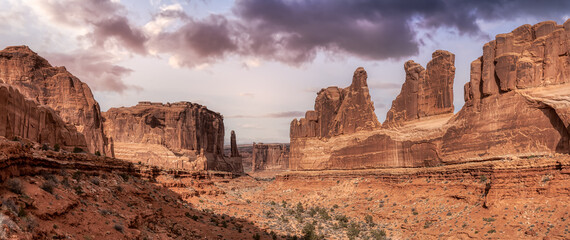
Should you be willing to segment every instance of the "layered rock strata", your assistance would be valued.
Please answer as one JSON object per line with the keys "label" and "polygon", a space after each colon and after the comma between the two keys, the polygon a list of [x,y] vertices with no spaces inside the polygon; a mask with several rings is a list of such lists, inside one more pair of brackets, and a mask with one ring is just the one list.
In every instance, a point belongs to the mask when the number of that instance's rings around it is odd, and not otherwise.
{"label": "layered rock strata", "polygon": [[[382,129],[338,134],[325,139],[309,134],[314,128],[308,127],[299,129],[299,121],[293,120],[291,127],[291,152],[290,165],[293,170],[342,169],[389,167],[417,167],[470,162],[513,157],[570,153],[570,24],[570,20],[563,25],[558,25],[554,22],[543,22],[533,26],[523,25],[510,33],[497,35],[496,39],[484,45],[482,56],[471,63],[470,81],[464,87],[466,104],[456,115],[452,115],[453,58],[453,54],[443,51],[436,51],[426,70],[412,61],[405,64],[406,80],[400,94],[395,100]],[[368,108],[354,105],[362,111]],[[328,111],[335,112],[334,104]],[[310,116],[308,111],[306,119]]]}
{"label": "layered rock strata", "polygon": [[242,172],[241,161],[233,160],[233,158],[223,158],[224,130],[223,117],[218,113],[212,111],[201,105],[187,102],[181,102],[169,104],[141,102],[135,106],[131,107],[112,108],[103,113],[106,133],[113,141],[116,157],[135,162],[141,161],[147,164],[170,168],[197,170],[217,170],[237,172]]}
{"label": "layered rock strata", "polygon": [[414,120],[436,115],[453,113],[454,109],[453,102],[453,82],[455,75],[455,55],[447,51],[437,50],[432,55],[432,59],[427,65],[427,69],[425,69],[419,64],[411,60],[405,63],[404,67],[406,74],[406,79],[403,85],[400,93],[393,102],[391,108],[388,112],[384,124],[396,125],[404,121]]}
{"label": "layered rock strata", "polygon": [[279,170],[288,169],[289,165],[289,146],[282,144],[273,144],[253,143],[252,156],[252,171],[273,170]]}
{"label": "layered rock strata", "polygon": [[46,105],[50,107],[67,123],[73,125],[85,136],[85,140],[89,151],[93,153],[98,152],[109,155],[112,151],[108,145],[107,140],[103,132],[103,126],[101,120],[101,114],[99,105],[95,100],[89,87],[84,83],[70,73],[63,67],[54,67],[50,65],[48,61],[38,55],[26,46],[5,47],[0,53],[0,83],[5,83],[11,85],[27,98],[32,99],[41,105]]}
{"label": "layered rock strata", "polygon": [[[415,167],[436,165],[440,164],[438,149],[443,131],[441,127],[451,116],[453,110],[452,88],[455,68],[454,63],[454,55],[446,51],[438,50],[433,55],[434,59],[429,63],[427,71],[412,61],[407,62],[404,67],[407,72],[407,79],[399,96],[395,101],[388,115],[391,116],[382,128],[366,128],[351,132],[343,132],[326,139],[301,133],[312,128],[303,128],[303,120],[293,120],[291,124],[291,146],[290,169],[297,170],[345,169],[389,167]],[[350,105],[351,112],[338,113],[342,118],[336,118],[340,121],[375,122],[366,118],[359,120],[349,115],[353,112],[360,113],[365,112],[364,116],[374,115],[368,91],[352,92],[352,98],[366,100]],[[333,104],[322,104],[323,93],[329,93],[331,88],[321,91],[318,95],[315,106],[321,106],[320,112],[337,113]],[[357,68],[354,79],[359,79],[360,72],[366,72],[361,68]],[[359,85],[366,86],[366,78],[360,78]],[[308,111],[305,119],[309,119],[313,112]],[[444,94],[445,98],[438,97],[438,94]],[[313,124],[318,126],[320,119]],[[341,122],[335,125],[345,124]],[[375,126],[381,126],[378,122]],[[377,121],[375,116],[372,119]]]}
{"label": "layered rock strata", "polygon": [[497,35],[494,40],[484,45],[483,56],[472,62],[470,80],[464,87],[465,97],[465,105],[449,124],[451,128],[445,133],[441,153],[444,162],[460,162],[476,159],[510,155],[565,153],[570,151],[569,140],[570,112],[570,20],[563,25],[558,25],[552,21],[546,21],[532,26],[527,24],[519,27],[509,33]]}
{"label": "layered rock strata", "polygon": [[53,148],[56,145],[68,150],[72,150],[76,147],[86,149],[86,143],[83,134],[79,133],[75,127],[67,124],[58,116],[56,112],[47,106],[39,105],[34,101],[25,98],[20,92],[10,85],[0,84],[0,135],[9,139],[20,137],[42,144],[46,144]]}
{"label": "layered rock strata", "polygon": [[374,105],[370,98],[367,82],[367,72],[361,67],[356,69],[353,76],[352,83],[349,87],[343,89],[336,87],[329,87],[318,92],[315,102],[315,110],[306,112],[305,118],[292,120],[290,134],[291,138],[301,138],[310,137],[326,138],[346,134],[354,133],[360,131],[372,130],[381,127],[374,112]]}

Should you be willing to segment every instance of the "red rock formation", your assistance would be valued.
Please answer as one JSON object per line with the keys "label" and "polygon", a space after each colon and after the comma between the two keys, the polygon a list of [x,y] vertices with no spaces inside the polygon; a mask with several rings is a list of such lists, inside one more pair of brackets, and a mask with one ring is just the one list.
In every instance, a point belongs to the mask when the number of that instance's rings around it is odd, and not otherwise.
{"label": "red rock formation", "polygon": [[315,110],[306,112],[305,118],[298,119],[293,120],[291,124],[291,138],[298,138],[311,137],[326,138],[339,135],[346,134],[375,129],[381,127],[374,112],[374,106],[371,100],[367,83],[367,74],[363,67],[358,67],[354,73],[352,84],[343,90],[336,87],[330,87],[319,92],[315,101]]}
{"label": "red rock formation", "polygon": [[187,102],[181,102],[169,104],[141,102],[137,105],[132,107],[111,108],[103,114],[106,134],[113,140],[116,157],[134,162],[143,161],[149,164],[172,168],[178,168],[196,170],[220,170],[238,172],[242,172],[241,161],[235,161],[231,158],[225,159],[223,155],[224,131],[223,117],[218,113],[209,110],[204,106]]}
{"label": "red rock formation", "polygon": [[6,83],[12,85],[22,93],[27,98],[33,99],[42,105],[46,105],[54,109],[61,118],[66,122],[76,127],[85,137],[89,151],[93,153],[97,151],[103,154],[111,152],[107,144],[107,140],[103,133],[103,126],[101,120],[100,107],[93,97],[91,90],[88,86],[70,73],[63,67],[52,67],[49,62],[25,46],[17,46],[15,47],[8,47],[0,52],[0,83]]}
{"label": "red rock formation", "polygon": [[289,147],[284,144],[272,144],[254,143],[252,151],[252,171],[269,170],[278,170],[287,169],[289,166]]}
{"label": "red rock formation", "polygon": [[[443,51],[436,51],[427,71],[411,61],[405,64],[407,76],[401,93],[395,101],[390,111],[384,129],[336,135],[327,139],[311,138],[311,126],[303,123],[311,123],[311,113],[307,111],[307,117],[299,122],[294,119],[291,129],[291,151],[290,166],[292,170],[347,169],[389,167],[416,167],[470,162],[519,156],[545,155],[570,152],[570,19],[562,27],[553,22],[543,22],[533,26],[524,25],[507,34],[500,34],[492,41],[483,46],[483,56],[471,63],[470,82],[464,86],[466,104],[457,115],[451,116],[453,99],[450,91],[453,84],[453,55]],[[333,87],[325,90],[326,105],[335,106],[342,100],[342,93]]]}
{"label": "red rock formation", "polygon": [[49,107],[39,105],[35,102],[27,99],[15,89],[11,86],[4,84],[0,84],[0,135],[10,139],[16,136],[53,147],[57,144],[63,148],[73,149],[75,147],[86,148],[86,144],[84,136],[76,130],[74,126],[68,125]]}
{"label": "red rock formation", "polygon": [[435,115],[453,113],[454,108],[453,103],[453,82],[455,74],[455,66],[454,68],[455,55],[447,51],[441,50],[437,50],[432,55],[432,59],[428,64],[426,70],[419,64],[411,60],[405,63],[404,68],[406,72],[406,79],[402,87],[401,92],[393,102],[391,108],[388,112],[384,124],[396,125],[400,122],[414,120]]}
{"label": "red rock formation", "polygon": [[240,157],[240,154],[237,145],[236,136],[234,131],[232,129],[231,134],[230,142],[231,146],[231,152],[230,157]]}
{"label": "red rock formation", "polygon": [[465,86],[465,105],[449,124],[451,126],[443,137],[442,156],[445,162],[469,161],[475,159],[498,157],[509,155],[529,155],[550,154],[555,152],[566,153],[570,152],[568,127],[570,122],[567,114],[570,110],[570,56],[570,20],[562,26],[550,21],[531,25],[523,25],[509,33],[497,35],[495,40],[484,45],[482,57],[474,61],[471,66],[471,79]]}

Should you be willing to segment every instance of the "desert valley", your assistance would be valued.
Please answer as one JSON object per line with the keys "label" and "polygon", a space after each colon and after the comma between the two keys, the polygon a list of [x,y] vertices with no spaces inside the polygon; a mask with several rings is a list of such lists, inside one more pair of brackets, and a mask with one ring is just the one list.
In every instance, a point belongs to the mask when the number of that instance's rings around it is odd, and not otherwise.
{"label": "desert valley", "polygon": [[186,101],[158,103],[143,99],[134,106],[115,106],[103,112],[89,86],[63,66],[54,66],[28,46],[9,46],[0,52],[0,239],[570,239],[570,19],[562,24],[551,21],[522,25],[507,33],[500,34],[482,46],[467,46],[481,50],[481,56],[470,63],[469,81],[464,85],[463,108],[455,110],[453,85],[456,78],[456,55],[448,51],[432,49],[431,60],[424,66],[411,60],[400,62],[406,77],[382,124],[378,118],[369,88],[367,71],[358,65],[344,87],[324,86],[316,94],[313,108],[298,119],[290,119],[289,143],[239,143],[240,132],[225,128],[223,114],[200,104]]}

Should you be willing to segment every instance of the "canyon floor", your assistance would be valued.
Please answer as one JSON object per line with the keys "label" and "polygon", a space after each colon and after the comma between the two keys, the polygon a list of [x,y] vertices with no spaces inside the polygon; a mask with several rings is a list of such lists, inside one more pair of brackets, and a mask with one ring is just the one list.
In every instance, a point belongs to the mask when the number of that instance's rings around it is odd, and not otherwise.
{"label": "canyon floor", "polygon": [[570,155],[532,156],[427,168],[405,168],[341,171],[306,171],[255,172],[239,176],[221,172],[171,172],[82,153],[57,152],[22,141],[8,141],[4,139],[0,145],[0,168],[2,172],[0,224],[0,239],[299,239],[438,239],[569,239]]}

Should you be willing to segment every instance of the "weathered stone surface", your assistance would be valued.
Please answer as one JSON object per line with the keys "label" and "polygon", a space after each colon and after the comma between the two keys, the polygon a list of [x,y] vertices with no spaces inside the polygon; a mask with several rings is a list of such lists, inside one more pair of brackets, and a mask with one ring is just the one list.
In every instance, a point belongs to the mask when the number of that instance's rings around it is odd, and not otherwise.
{"label": "weathered stone surface", "polygon": [[302,138],[309,137],[326,138],[339,135],[354,133],[360,131],[370,130],[381,127],[374,112],[374,106],[371,100],[367,83],[367,72],[361,67],[354,72],[352,83],[349,87],[342,89],[335,87],[329,87],[320,91],[317,95],[315,102],[315,110],[307,112],[305,118],[295,119],[291,122],[290,138]]}
{"label": "weathered stone surface", "polygon": [[252,171],[271,170],[281,170],[289,168],[289,146],[282,144],[272,144],[254,143],[252,151]]}
{"label": "weathered stone surface", "polygon": [[[405,64],[406,80],[387,117],[387,121],[382,129],[339,135],[326,139],[297,137],[291,139],[291,149],[290,166],[292,170],[349,169],[388,167],[415,167],[461,163],[494,159],[563,153],[570,153],[570,63],[568,58],[570,51],[570,28],[547,22],[533,26],[523,25],[510,33],[498,35],[496,39],[484,45],[483,56],[472,62],[470,80],[464,87],[466,104],[456,115],[450,115],[454,109],[442,111],[450,114],[435,114],[430,117],[431,109],[420,102],[424,99],[429,103],[440,102],[439,99],[453,99],[444,97],[445,91],[434,91],[431,95],[422,90],[422,81],[433,88],[450,74],[448,61],[431,61],[425,71],[419,64],[409,61]],[[431,77],[430,68],[436,69],[433,74],[440,77]],[[430,100],[422,96],[432,96],[439,101]]]}
{"label": "weathered stone surface", "polygon": [[238,172],[242,172],[241,159],[224,158],[223,154],[224,132],[223,116],[210,110],[204,106],[187,102],[181,102],[170,104],[140,102],[137,106],[130,107],[112,108],[103,113],[106,135],[113,140],[115,147],[115,153],[117,158],[136,162],[141,161],[141,156],[148,156],[148,164],[166,167],[170,167],[194,170],[216,170]]}
{"label": "weathered stone surface", "polygon": [[427,65],[427,69],[425,69],[419,64],[412,61],[405,62],[404,68],[406,72],[406,79],[403,85],[400,93],[393,102],[391,109],[388,111],[385,123],[393,126],[403,122],[441,114],[453,113],[454,109],[453,102],[453,82],[455,74],[455,66],[454,68],[455,55],[447,51],[441,50],[437,50],[432,55],[432,59]]}
{"label": "weathered stone surface", "polygon": [[64,149],[71,150],[76,147],[86,149],[86,144],[84,136],[76,130],[74,126],[66,124],[50,107],[39,105],[34,101],[27,99],[12,86],[4,84],[0,84],[0,135],[11,139],[16,136],[53,147],[57,144]]}
{"label": "weathered stone surface", "polygon": [[103,132],[103,126],[101,120],[101,114],[99,105],[95,100],[89,87],[84,83],[70,73],[63,67],[52,67],[49,62],[35,53],[26,46],[5,47],[0,53],[0,82],[12,85],[17,89],[26,97],[34,100],[42,105],[46,105],[54,109],[61,118],[67,123],[75,126],[79,132],[83,134],[87,143],[88,150],[93,153],[98,152],[109,155],[111,151]]}
{"label": "weathered stone surface", "polygon": [[231,134],[230,142],[231,150],[230,157],[240,157],[239,151],[237,145],[236,136],[234,131],[232,129]]}

